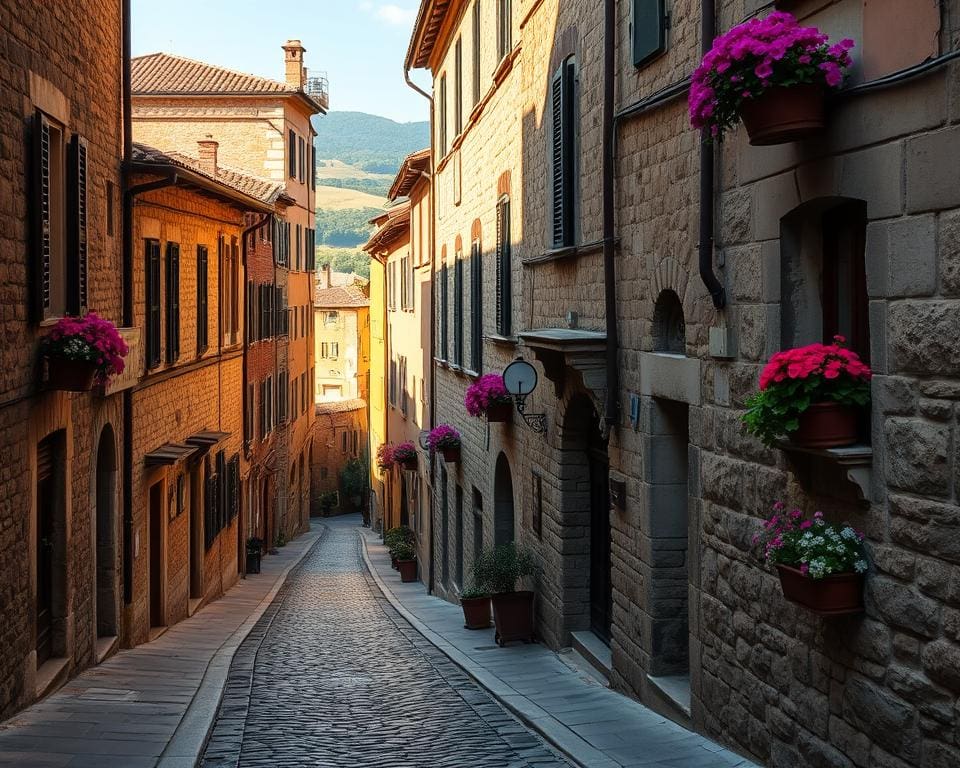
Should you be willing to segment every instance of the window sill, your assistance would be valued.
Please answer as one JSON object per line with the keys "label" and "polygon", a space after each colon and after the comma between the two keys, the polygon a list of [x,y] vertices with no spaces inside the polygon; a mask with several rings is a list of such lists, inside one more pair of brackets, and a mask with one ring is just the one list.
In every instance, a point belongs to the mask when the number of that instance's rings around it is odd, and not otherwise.
{"label": "window sill", "polygon": [[515,347],[518,343],[518,338],[515,336],[505,336],[497,334],[492,334],[488,335],[484,335],[483,339],[496,345]]}
{"label": "window sill", "polygon": [[[796,445],[788,441],[781,441],[776,445],[794,460],[802,457],[807,459],[812,463],[817,463],[834,468],[843,475],[859,501],[868,503],[872,501],[873,449],[871,445],[861,444],[832,448],[809,448]],[[815,471],[810,473],[812,477],[819,477],[822,473]]]}
{"label": "window sill", "polygon": [[[521,264],[525,266],[532,266],[549,262],[566,260],[588,255],[602,251],[604,244],[604,240],[600,240],[579,245],[567,246],[548,250],[538,255],[521,260]],[[615,247],[619,244],[619,238],[614,241]]]}

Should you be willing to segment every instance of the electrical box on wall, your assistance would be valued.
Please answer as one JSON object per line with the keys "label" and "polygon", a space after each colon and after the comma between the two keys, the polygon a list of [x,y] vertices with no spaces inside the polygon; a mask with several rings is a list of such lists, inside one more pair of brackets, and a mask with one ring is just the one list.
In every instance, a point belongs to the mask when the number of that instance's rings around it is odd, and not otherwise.
{"label": "electrical box on wall", "polygon": [[610,478],[609,483],[609,487],[610,503],[612,507],[618,510],[625,510],[626,504],[626,485],[624,480]]}
{"label": "electrical box on wall", "polygon": [[736,356],[736,336],[732,328],[724,326],[719,327],[711,327],[709,330],[709,352],[711,356],[715,358],[728,359]]}

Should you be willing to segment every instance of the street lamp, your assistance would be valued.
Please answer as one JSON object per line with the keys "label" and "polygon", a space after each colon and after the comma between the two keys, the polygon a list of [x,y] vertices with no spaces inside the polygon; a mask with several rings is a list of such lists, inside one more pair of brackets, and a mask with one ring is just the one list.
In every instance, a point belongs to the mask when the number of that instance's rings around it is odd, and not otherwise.
{"label": "street lamp", "polygon": [[542,434],[546,432],[546,413],[529,414],[525,412],[525,400],[536,388],[538,381],[538,376],[535,368],[528,362],[519,357],[509,364],[503,372],[503,379],[505,387],[510,395],[514,398],[517,410],[527,424],[536,432]]}

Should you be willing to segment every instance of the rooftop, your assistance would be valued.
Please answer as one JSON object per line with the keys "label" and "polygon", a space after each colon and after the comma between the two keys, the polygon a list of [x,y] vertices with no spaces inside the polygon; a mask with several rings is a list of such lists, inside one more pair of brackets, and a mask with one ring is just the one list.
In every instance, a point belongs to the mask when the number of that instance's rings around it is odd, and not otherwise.
{"label": "rooftop", "polygon": [[388,199],[393,200],[403,196],[408,196],[415,183],[423,178],[422,173],[429,171],[431,167],[430,148],[426,148],[409,154],[403,161],[388,194]]}
{"label": "rooftop", "polygon": [[363,399],[357,398],[355,399],[317,403],[315,409],[315,414],[323,414],[342,413],[367,408],[367,403]]}
{"label": "rooftop", "polygon": [[326,288],[316,288],[314,296],[314,306],[318,308],[340,308],[363,307],[369,306],[369,298],[362,288],[356,284],[337,286]]}

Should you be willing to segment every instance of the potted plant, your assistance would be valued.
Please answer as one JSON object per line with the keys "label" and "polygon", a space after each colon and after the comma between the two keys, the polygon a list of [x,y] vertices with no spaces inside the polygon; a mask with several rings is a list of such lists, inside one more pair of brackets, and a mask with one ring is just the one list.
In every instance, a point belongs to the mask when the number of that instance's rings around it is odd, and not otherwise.
{"label": "potted plant", "polygon": [[112,375],[122,373],[125,367],[124,358],[129,349],[114,324],[89,311],[84,317],[66,317],[59,319],[42,343],[42,352],[47,361],[48,374],[47,387],[51,389],[80,392],[92,389],[94,383],[105,384]]}
{"label": "potted plant", "polygon": [[461,437],[459,432],[453,427],[447,424],[441,424],[430,431],[428,438],[428,443],[431,450],[435,452],[439,451],[443,456],[445,462],[450,463],[455,463],[459,462],[461,453]]}
{"label": "potted plant", "polygon": [[368,486],[368,469],[360,459],[355,458],[348,460],[340,473],[340,480],[343,493],[355,509],[360,507],[363,495]]}
{"label": "potted plant", "polygon": [[763,559],[777,568],[784,596],[788,599],[824,616],[842,615],[861,612],[864,574],[869,569],[863,543],[864,535],[849,525],[837,525],[825,522],[822,511],[815,512],[812,518],[806,518],[798,508],[788,512],[782,501],[773,505],[773,514],[764,522],[762,531],[753,537],[754,544],[763,548]]}
{"label": "potted plant", "polygon": [[692,125],[718,139],[741,118],[754,145],[768,145],[795,141],[823,128],[824,121],[824,96],[826,90],[838,88],[842,83],[845,69],[852,63],[849,52],[854,46],[853,40],[845,39],[834,45],[828,45],[828,37],[813,27],[801,27],[791,14],[777,11],[763,18],[755,18],[736,26],[717,38],[692,76],[689,97],[689,112]]}
{"label": "potted plant", "polygon": [[382,471],[388,471],[394,465],[393,446],[385,443],[377,447],[376,461],[377,467]]}
{"label": "potted plant", "polygon": [[263,544],[263,540],[256,536],[248,538],[246,545],[246,574],[259,574],[261,571],[261,556]]}
{"label": "potted plant", "polygon": [[536,570],[534,557],[530,550],[511,542],[483,552],[474,565],[474,574],[477,584],[490,593],[496,630],[495,640],[501,647],[513,639],[532,643],[534,626],[534,592],[517,589],[523,579],[533,575]]}
{"label": "potted plant", "polygon": [[856,354],[843,346],[844,337],[836,336],[832,345],[815,344],[776,353],[762,370],[759,383],[760,390],[746,401],[747,409],[743,417],[749,431],[757,436],[767,445],[772,445],[787,435],[796,446],[811,448],[836,447],[855,443],[857,439],[856,409],[869,404],[871,371]]}
{"label": "potted plant", "polygon": [[460,600],[464,616],[464,627],[471,630],[488,628],[490,626],[491,604],[490,595],[483,589],[478,586],[469,586],[460,593]]}
{"label": "potted plant", "polygon": [[418,465],[416,447],[412,442],[406,441],[393,446],[392,453],[395,463],[400,466],[403,470],[414,471],[417,469]]}
{"label": "potted plant", "polygon": [[417,577],[417,564],[414,546],[406,541],[400,541],[395,546],[393,551],[397,561],[402,583],[407,583],[416,581]]}
{"label": "potted plant", "polygon": [[465,395],[465,407],[470,416],[479,418],[485,415],[489,422],[505,422],[510,421],[512,413],[512,401],[500,374],[490,373],[480,377],[469,386]]}
{"label": "potted plant", "polygon": [[408,526],[402,525],[390,529],[384,533],[384,545],[386,546],[391,557],[391,564],[394,570],[398,570],[397,558],[395,552],[396,546],[402,543],[410,544],[412,547],[415,542],[415,536],[413,531]]}

